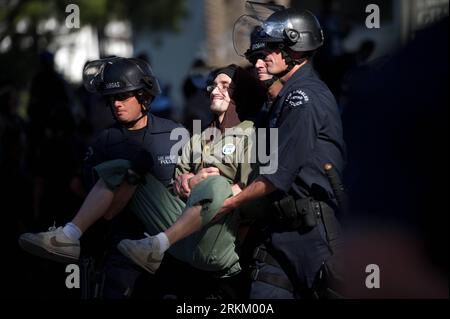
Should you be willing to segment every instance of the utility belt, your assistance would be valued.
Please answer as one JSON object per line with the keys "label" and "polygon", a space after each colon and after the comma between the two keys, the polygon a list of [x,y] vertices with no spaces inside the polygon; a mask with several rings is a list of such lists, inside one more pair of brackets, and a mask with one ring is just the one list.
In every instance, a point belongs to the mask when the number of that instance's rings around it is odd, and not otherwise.
{"label": "utility belt", "polygon": [[274,222],[290,229],[305,229],[305,230],[314,228],[322,218],[322,213],[330,210],[325,208],[331,208],[327,203],[315,200],[311,197],[300,199],[295,199],[289,195],[282,199],[273,203],[274,209],[274,215],[273,213]]}
{"label": "utility belt", "polygon": [[[334,215],[337,207],[331,202],[318,201],[311,197],[296,200],[292,196],[288,196],[273,203],[272,217],[271,221],[276,228],[280,226],[285,230],[307,232],[313,229],[322,222],[324,227],[326,238],[332,252],[339,236],[339,224]],[[289,278],[284,274],[261,272],[256,266],[251,273],[252,280],[266,283],[289,291],[296,295],[309,296],[310,292],[306,287],[298,287],[294,289],[293,285]],[[263,244],[254,250],[253,255],[253,260],[278,268],[282,268],[280,264],[281,260],[277,260],[276,256],[271,254]]]}

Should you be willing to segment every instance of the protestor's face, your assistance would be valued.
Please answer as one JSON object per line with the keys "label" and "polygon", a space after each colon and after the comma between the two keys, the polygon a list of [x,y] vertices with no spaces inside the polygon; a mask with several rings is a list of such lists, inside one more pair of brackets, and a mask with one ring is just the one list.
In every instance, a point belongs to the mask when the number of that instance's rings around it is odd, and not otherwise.
{"label": "protestor's face", "polygon": [[211,103],[210,110],[214,113],[220,115],[226,112],[229,106],[230,102],[230,87],[232,79],[227,75],[222,73],[217,76],[214,81],[215,88],[211,91],[210,96]]}
{"label": "protestor's face", "polygon": [[136,98],[132,92],[118,95],[114,95],[109,97],[115,115],[118,121],[125,124],[134,121],[138,119],[142,116],[142,110],[141,106]]}
{"label": "protestor's face", "polygon": [[281,51],[278,49],[274,50],[271,50],[266,52],[264,61],[267,66],[268,73],[273,74],[278,74],[286,70],[287,69],[287,65],[284,59],[283,59]]}

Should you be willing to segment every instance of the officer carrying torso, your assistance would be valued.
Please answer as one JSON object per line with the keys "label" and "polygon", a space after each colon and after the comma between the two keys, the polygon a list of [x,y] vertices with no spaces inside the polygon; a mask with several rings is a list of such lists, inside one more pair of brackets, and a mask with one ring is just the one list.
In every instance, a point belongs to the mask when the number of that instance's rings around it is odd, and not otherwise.
{"label": "officer carrying torso", "polygon": [[[248,59],[265,63],[268,72],[284,85],[273,101],[265,115],[260,117],[261,123],[257,126],[278,129],[278,143],[273,152],[277,152],[278,166],[274,173],[267,174],[260,170],[257,179],[239,194],[225,201],[223,212],[264,196],[269,202],[265,218],[259,218],[256,240],[250,298],[308,298],[313,296],[313,286],[318,273],[324,263],[333,253],[339,242],[339,224],[335,216],[336,205],[333,192],[324,169],[326,163],[332,164],[338,174],[342,176],[345,149],[340,118],[336,101],[328,88],[318,77],[314,71],[310,61],[314,53],[323,43],[323,32],[317,20],[313,14],[305,10],[298,11],[281,7],[252,30],[251,44],[245,55]],[[259,51],[259,56],[255,57],[254,52]]]}
{"label": "officer carrying torso", "polygon": [[[86,184],[90,189],[95,183],[97,178],[93,167],[103,162],[115,159],[123,159],[130,160],[133,164],[134,171],[142,175],[149,172],[165,185],[169,185],[173,176],[177,159],[170,155],[171,148],[178,141],[170,139],[171,130],[182,126],[170,120],[157,117],[149,112],[149,106],[154,97],[160,93],[158,81],[154,76],[150,67],[147,63],[138,59],[110,58],[91,62],[85,66],[83,75],[86,88],[92,92],[97,92],[106,97],[113,116],[117,122],[111,127],[103,130],[88,150],[84,165],[84,175]],[[111,222],[110,249],[104,261],[104,273],[105,277],[101,298],[126,298],[131,295],[136,279],[141,272],[121,254],[115,248],[118,242],[125,238],[140,238],[145,229],[139,220],[125,206],[125,211],[114,218]],[[121,102],[126,100],[133,96],[137,98],[142,110],[132,110],[130,106],[122,110]],[[131,173],[128,177],[128,183],[138,183],[139,177]],[[86,243],[93,242],[85,238]],[[99,297],[90,295],[88,291],[88,297]]]}

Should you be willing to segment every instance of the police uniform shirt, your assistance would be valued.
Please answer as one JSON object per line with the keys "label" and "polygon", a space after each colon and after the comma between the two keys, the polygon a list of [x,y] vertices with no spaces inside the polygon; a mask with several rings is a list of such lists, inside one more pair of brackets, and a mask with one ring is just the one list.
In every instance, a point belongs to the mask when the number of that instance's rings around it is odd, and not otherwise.
{"label": "police uniform shirt", "polygon": [[145,149],[151,156],[153,164],[149,172],[167,187],[172,180],[177,159],[176,154],[171,156],[170,151],[173,145],[179,141],[170,139],[171,130],[182,126],[172,121],[158,117],[150,113],[148,115],[147,127],[137,130],[127,130],[118,124],[104,130],[89,149],[85,161],[85,175],[87,183],[93,185],[96,179],[93,168],[97,165],[103,162],[116,159],[123,159],[132,161],[140,149]]}
{"label": "police uniform shirt", "polygon": [[329,163],[333,164],[338,173],[342,175],[345,148],[343,139],[342,126],[337,104],[334,97],[328,88],[317,76],[310,63],[306,63],[287,81],[273,103],[265,127],[278,128],[278,147],[273,150],[278,152],[278,168],[274,174],[261,175],[268,180],[279,190],[293,195],[298,198],[312,196],[316,198],[325,195],[331,198],[332,190],[324,171],[324,164]]}

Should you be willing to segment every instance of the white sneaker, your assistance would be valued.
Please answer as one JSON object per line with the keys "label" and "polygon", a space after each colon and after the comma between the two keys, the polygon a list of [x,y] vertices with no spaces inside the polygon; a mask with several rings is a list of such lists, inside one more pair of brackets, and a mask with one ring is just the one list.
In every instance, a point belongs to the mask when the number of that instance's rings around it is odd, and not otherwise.
{"label": "white sneaker", "polygon": [[63,227],[50,227],[48,232],[34,233],[25,233],[20,236],[19,243],[22,249],[34,255],[62,263],[70,263],[78,261],[80,253],[80,244],[79,240],[74,241],[68,238],[62,231]]}
{"label": "white sneaker", "polygon": [[150,236],[146,233],[146,238],[139,240],[133,240],[125,239],[119,242],[118,246],[117,246],[120,252],[141,267],[152,274],[154,274],[159,267],[165,254],[159,254],[159,242],[155,236]]}

